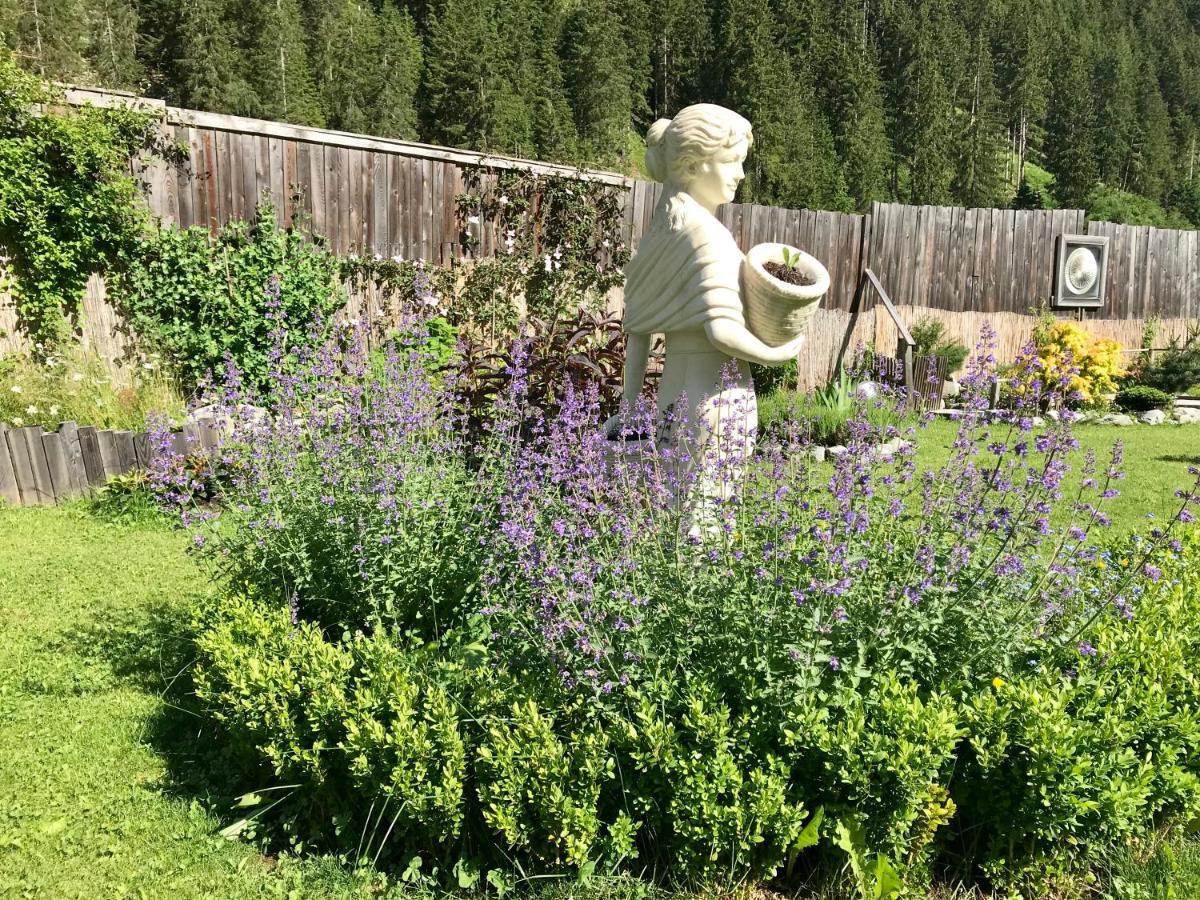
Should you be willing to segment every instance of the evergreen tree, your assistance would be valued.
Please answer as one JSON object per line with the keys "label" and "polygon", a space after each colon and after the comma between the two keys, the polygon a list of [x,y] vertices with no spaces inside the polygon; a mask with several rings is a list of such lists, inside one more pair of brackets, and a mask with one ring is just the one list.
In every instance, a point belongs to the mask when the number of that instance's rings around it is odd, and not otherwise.
{"label": "evergreen tree", "polygon": [[1047,108],[1050,86],[1049,76],[1050,40],[1038,0],[1009,0],[997,13],[996,41],[994,45],[998,89],[1003,102],[1011,149],[1010,182],[1015,185],[1022,181],[1025,163],[1032,151],[1036,153],[1042,147],[1043,123]]}
{"label": "evergreen tree", "polygon": [[1064,206],[1082,207],[1089,191],[1096,183],[1098,175],[1097,148],[1096,103],[1089,75],[1092,69],[1080,48],[1073,52],[1066,52],[1060,59],[1050,99],[1046,130],[1045,161],[1055,177],[1055,195]]}
{"label": "evergreen tree", "polygon": [[887,135],[877,52],[869,39],[866,6],[855,3],[837,4],[825,55],[820,60],[820,84],[824,85],[825,104],[832,126],[835,149],[841,163],[842,175],[848,192],[860,209],[867,209],[872,201],[887,199],[888,191],[887,181],[892,147]]}
{"label": "evergreen tree", "polygon": [[1101,180],[1123,190],[1128,189],[1133,140],[1138,118],[1137,76],[1133,54],[1128,35],[1120,32],[1113,40],[1104,43],[1096,69],[1095,82],[1099,104],[1097,119],[1104,136],[1097,148],[1098,173]]}
{"label": "evergreen tree", "polygon": [[128,0],[91,0],[87,11],[88,61],[95,83],[108,87],[135,89],[139,87],[145,75],[144,69],[137,57],[137,40],[139,29],[139,18],[136,10]]}
{"label": "evergreen tree", "polygon": [[378,60],[381,82],[376,104],[375,133],[387,136],[414,140],[419,138],[417,104],[416,100],[421,78],[423,59],[422,44],[411,14],[391,0],[385,0],[380,16],[381,47]]}
{"label": "evergreen tree", "polygon": [[585,158],[609,162],[624,162],[630,128],[632,73],[627,49],[622,43],[620,31],[613,27],[613,10],[607,0],[598,0],[579,5],[569,20],[564,37],[564,53],[567,81],[581,152]]}
{"label": "evergreen tree", "polygon": [[559,51],[563,36],[564,19],[557,6],[536,0],[510,0],[501,4],[500,35],[501,45],[508,50],[506,64],[514,73],[522,108],[528,116],[532,129],[532,143],[520,151],[525,155],[567,161],[576,159],[577,138]]}
{"label": "evergreen tree", "polygon": [[725,27],[723,55],[732,63],[729,101],[752,122],[754,130],[754,145],[748,160],[741,198],[745,201],[800,207],[844,209],[851,205],[842,182],[831,131],[817,103],[812,84],[795,68],[789,54],[776,43],[775,23],[766,0],[730,0]]}
{"label": "evergreen tree", "polygon": [[430,140],[479,150],[529,154],[534,148],[532,115],[520,94],[516,76],[509,62],[514,49],[502,45],[495,0],[441,0],[432,12],[425,56],[424,92],[426,101],[424,127]]}
{"label": "evergreen tree", "polygon": [[155,75],[151,87],[158,86],[157,92],[173,104],[205,110],[253,116],[258,107],[257,97],[246,75],[246,60],[236,41],[239,32],[230,24],[237,21],[237,12],[227,0],[144,0],[138,12],[154,39],[139,47],[144,64]]}
{"label": "evergreen tree", "polygon": [[714,100],[724,93],[725,83],[716,76],[722,71],[719,55],[715,52],[713,18],[709,0],[646,0],[646,26],[648,30],[652,78],[648,102],[652,119],[673,116],[680,108],[702,100]]}
{"label": "evergreen tree", "polygon": [[992,60],[986,35],[981,22],[972,41],[972,67],[957,114],[958,126],[954,137],[956,161],[952,190],[957,201],[968,207],[987,207],[1004,205],[1008,196],[1004,169],[1005,137],[1001,130],[999,100],[995,87]]}
{"label": "evergreen tree", "polygon": [[961,46],[962,38],[951,25],[943,0],[912,0],[911,6],[900,0],[895,5],[887,25],[887,37],[893,48],[891,80],[892,107],[895,118],[894,139],[897,151],[896,162],[903,161],[906,167],[907,189],[901,190],[901,173],[898,166],[893,171],[893,191],[910,202],[936,204],[950,202],[950,187],[955,167],[953,139],[954,102],[952,94],[957,67],[953,57],[956,43]]}
{"label": "evergreen tree", "polygon": [[1170,114],[1160,91],[1158,80],[1152,68],[1147,64],[1140,75],[1137,102],[1137,121],[1133,132],[1129,184],[1132,190],[1156,201],[1164,200],[1167,188],[1174,182],[1174,139]]}
{"label": "evergreen tree", "polygon": [[329,127],[341,130],[369,132],[375,123],[374,109],[381,86],[381,74],[378,63],[382,49],[380,22],[373,9],[363,0],[330,0],[318,25],[317,44],[314,61],[323,112]]}
{"label": "evergreen tree", "polygon": [[298,0],[252,0],[244,6],[243,21],[246,25],[247,63],[249,80],[257,98],[257,114],[261,117],[308,125],[323,125],[324,118],[311,71]]}
{"label": "evergreen tree", "polygon": [[90,70],[86,56],[87,44],[87,10],[82,0],[9,0],[0,20],[4,22],[5,38],[21,65],[47,79],[73,81]]}

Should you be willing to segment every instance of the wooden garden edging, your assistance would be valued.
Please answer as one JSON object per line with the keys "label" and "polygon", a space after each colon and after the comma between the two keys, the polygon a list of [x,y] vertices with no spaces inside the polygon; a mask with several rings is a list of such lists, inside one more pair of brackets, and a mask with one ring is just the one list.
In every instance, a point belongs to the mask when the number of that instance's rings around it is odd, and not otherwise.
{"label": "wooden garden edging", "polygon": [[[13,428],[0,421],[0,501],[13,506],[51,505],[88,494],[104,485],[110,478],[150,466],[152,451],[147,433],[79,426],[74,422],[62,422],[56,432],[47,432],[40,426]],[[217,446],[216,428],[189,424],[180,432],[173,433],[173,451],[185,455],[192,446],[207,452]]]}

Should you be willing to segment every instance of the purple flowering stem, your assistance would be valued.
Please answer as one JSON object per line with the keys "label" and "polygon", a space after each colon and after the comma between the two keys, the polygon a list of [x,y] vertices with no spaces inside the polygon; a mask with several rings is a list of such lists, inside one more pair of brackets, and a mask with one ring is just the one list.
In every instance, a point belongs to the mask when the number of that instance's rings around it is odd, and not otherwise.
{"label": "purple flowering stem", "polygon": [[1138,574],[1142,572],[1144,566],[1156,550],[1163,546],[1176,523],[1180,521],[1180,516],[1200,490],[1200,476],[1198,474],[1190,492],[1185,494],[1181,507],[1163,530],[1159,538],[1147,540],[1147,548],[1135,565],[1131,565],[1126,575],[1112,592],[1106,603],[1099,604],[1092,614],[1072,635],[1063,642],[1064,646],[1071,644],[1081,636],[1099,617],[1108,607],[1115,597],[1119,596]]}

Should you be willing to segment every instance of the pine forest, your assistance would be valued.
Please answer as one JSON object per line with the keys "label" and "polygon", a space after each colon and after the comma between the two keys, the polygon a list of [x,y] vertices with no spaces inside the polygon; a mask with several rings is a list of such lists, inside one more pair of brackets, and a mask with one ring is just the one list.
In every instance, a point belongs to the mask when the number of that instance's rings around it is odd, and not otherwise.
{"label": "pine forest", "polygon": [[50,80],[136,91],[182,106],[641,174],[642,136],[653,121],[695,101],[712,101],[737,109],[754,123],[755,143],[740,201],[852,211],[878,200],[974,206],[1084,207],[1093,218],[1177,227],[1200,225],[1200,38],[1200,0],[854,0],[194,0],[0,0],[0,33],[22,65]]}

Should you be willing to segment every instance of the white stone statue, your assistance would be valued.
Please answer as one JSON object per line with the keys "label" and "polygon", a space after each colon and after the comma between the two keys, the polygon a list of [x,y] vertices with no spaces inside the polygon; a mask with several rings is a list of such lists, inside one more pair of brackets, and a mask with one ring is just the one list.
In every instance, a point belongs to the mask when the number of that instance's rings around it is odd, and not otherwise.
{"label": "white stone statue", "polygon": [[[745,322],[740,279],[744,256],[727,228],[715,217],[717,206],[732,201],[744,174],[743,163],[752,144],[751,124],[741,116],[715,104],[697,104],[681,110],[673,120],[659,119],[648,131],[646,165],[652,177],[665,185],[650,226],[627,266],[623,328],[628,335],[623,394],[624,408],[634,409],[643,384],[653,334],[665,334],[666,358],[657,400],[660,425],[665,415],[684,413],[694,432],[694,457],[722,460],[749,455],[757,428],[757,406],[748,362],[777,366],[796,358],[806,338],[801,334],[778,346],[770,346],[751,333]],[[622,428],[619,415],[604,424],[609,437],[615,437]],[[705,493],[726,493],[718,486],[710,486]]]}

